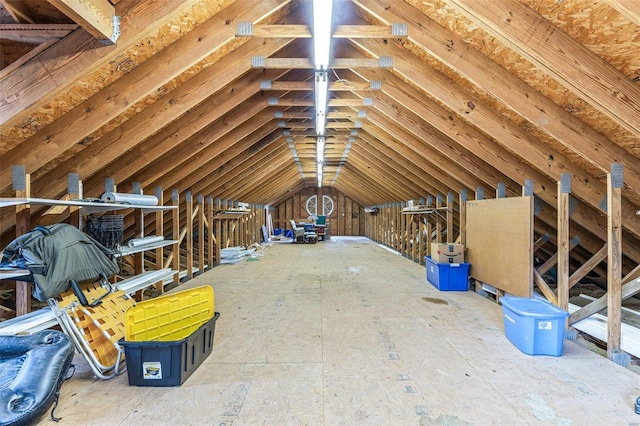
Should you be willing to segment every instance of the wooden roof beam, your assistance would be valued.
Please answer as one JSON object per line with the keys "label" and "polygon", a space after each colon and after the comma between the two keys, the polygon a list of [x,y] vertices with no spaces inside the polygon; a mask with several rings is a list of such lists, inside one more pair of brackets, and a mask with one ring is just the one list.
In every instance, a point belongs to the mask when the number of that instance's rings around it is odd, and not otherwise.
{"label": "wooden roof beam", "polygon": [[[453,126],[445,119],[450,115],[445,111],[435,112],[441,108],[423,97],[419,101],[396,87],[392,92],[399,90],[398,95],[392,97],[395,101],[392,108],[386,105],[382,97],[376,101],[374,108],[384,114],[385,118],[390,117],[403,129],[396,128],[395,132],[399,134],[405,130],[426,142],[439,153],[448,157],[462,167],[471,171],[494,188],[501,182],[506,184],[508,188],[516,188],[509,180],[513,179],[520,186],[527,179],[533,179],[537,196],[553,208],[557,205],[557,192],[546,188],[555,188],[556,182],[534,169],[530,164],[522,162],[486,137],[466,126],[456,125],[455,130],[448,130],[448,126]],[[572,219],[577,223],[602,240],[606,240],[606,223],[601,214],[586,203],[582,203],[573,212]],[[423,120],[438,128],[445,123],[449,123],[441,130],[446,134],[456,135],[455,139],[459,146],[454,147],[438,138],[434,138],[422,127],[416,127],[415,123]],[[625,252],[631,259],[640,259],[640,251],[631,244],[625,244]],[[367,121],[376,124],[376,117],[372,111]],[[484,146],[483,150],[468,151],[480,145]],[[639,225],[632,222],[626,224],[630,229]],[[410,111],[421,111],[419,118]],[[461,152],[456,152],[462,147],[469,147]],[[384,85],[390,91],[392,84]],[[389,131],[390,127],[387,123],[384,128]],[[404,104],[406,109],[402,109],[398,106]],[[507,166],[501,166],[501,162],[506,162]],[[603,245],[600,241],[598,248]],[[517,168],[512,164],[518,164]]]}
{"label": "wooden roof beam", "polygon": [[[390,190],[374,179],[364,171],[350,163],[346,163],[342,168],[338,179],[346,186],[350,186],[352,191],[344,192],[360,194],[360,198],[371,199],[373,204],[378,202],[373,200],[395,200],[399,198],[401,194],[397,194]],[[360,188],[358,192],[355,188]]]}
{"label": "wooden roof beam", "polygon": [[[239,174],[235,173],[234,178],[220,187],[219,192],[227,194],[233,194],[234,197],[241,197],[240,194],[244,194],[251,192],[252,188],[260,186],[262,181],[285,171],[286,170],[293,170],[298,171],[294,164],[293,158],[285,154],[271,159],[271,161],[260,163],[255,169],[246,171]],[[295,172],[291,174],[295,177]]]}
{"label": "wooden roof beam", "polygon": [[[237,2],[224,9],[165,49],[155,55],[153,61],[146,61],[110,85],[97,96],[92,96],[65,114],[65,120],[57,120],[16,147],[3,155],[3,160],[10,164],[24,164],[27,170],[36,170],[49,161],[49,156],[52,150],[58,152],[65,151],[78,143],[87,135],[98,129],[161,86],[167,83],[211,54],[234,40],[233,29],[224,24],[231,17],[260,20],[276,13],[288,3],[284,0],[264,0],[256,4]],[[10,168],[1,168],[0,173],[0,193],[10,187]],[[163,73],[156,72],[158,62],[163,62]]]}
{"label": "wooden roof beam", "polygon": [[[287,167],[287,168],[276,170],[269,175],[260,179],[257,184],[249,186],[245,186],[232,193],[223,190],[223,195],[245,200],[255,200],[266,205],[269,201],[278,197],[291,188],[298,185],[303,180],[296,167]],[[307,180],[310,178],[306,176]]]}
{"label": "wooden roof beam", "polygon": [[[287,147],[280,143],[281,137],[275,132],[271,132],[267,122],[256,122],[262,125],[253,131],[247,128],[247,122],[235,132],[231,132],[218,144],[225,146],[234,137],[241,137],[236,143],[230,144],[228,150],[220,150],[217,144],[213,144],[203,151],[199,157],[207,163],[197,168],[192,168],[186,173],[178,173],[173,176],[179,178],[178,183],[184,187],[193,187],[204,193],[214,193],[217,185],[221,186],[232,181],[236,178],[233,164],[240,164],[247,160],[246,153],[254,154],[258,158],[278,146],[285,148]],[[242,137],[242,132],[247,135]],[[290,154],[284,156],[290,158]],[[188,165],[188,161],[184,163]]]}
{"label": "wooden roof beam", "polygon": [[[414,181],[427,192],[431,193],[440,192],[446,192],[447,189],[454,186],[453,182],[454,178],[447,174],[439,168],[431,167],[426,163],[420,159],[413,152],[411,156],[406,157],[397,154],[389,145],[386,141],[382,141],[366,133],[358,137],[352,146],[356,146],[365,151],[368,155],[376,157],[382,161],[387,162],[400,172],[407,180]],[[434,173],[442,173],[443,175],[450,176],[451,182],[442,182]]]}
{"label": "wooden roof beam", "polygon": [[94,0],[90,1],[76,0],[46,0],[52,5],[62,12],[68,17],[79,25],[94,37],[99,40],[104,44],[115,44],[120,34],[119,20],[116,16],[115,7],[107,0]]}
{"label": "wooden roof beam", "polygon": [[[311,58],[270,58],[262,56],[254,56],[251,61],[252,68],[279,69],[305,69],[314,70],[314,65]],[[383,57],[379,59],[361,58],[338,58],[332,59],[331,65],[331,69],[371,68],[387,68],[391,66],[392,62],[391,57]]]}
{"label": "wooden roof beam", "polygon": [[1,2],[4,6],[6,10],[16,23],[29,23],[34,24],[35,22],[29,11],[21,0],[1,0]]}
{"label": "wooden roof beam", "polygon": [[[68,160],[39,178],[35,183],[47,191],[38,195],[47,198],[57,198],[66,188],[67,181],[66,170],[76,170],[85,181],[119,156],[121,151],[132,151],[141,143],[153,143],[152,147],[145,155],[147,160],[154,162],[153,153],[160,156],[164,150],[169,150],[226,113],[251,98],[258,90],[251,82],[265,74],[259,72],[249,73],[237,80],[232,88],[225,88],[236,76],[223,72],[222,68],[212,69],[191,78],[188,82],[170,92],[168,99],[180,99],[182,102],[157,102],[134,116],[126,124],[115,129],[102,137],[99,144],[91,144]],[[241,59],[243,50],[251,51],[251,44],[247,43],[223,59],[220,63],[230,67]],[[127,161],[134,163],[140,162],[140,169],[146,164],[140,156],[133,155]],[[88,182],[85,182],[85,193],[89,194]],[[278,77],[279,71],[271,71],[273,77]],[[272,48],[277,49],[282,45],[276,44]],[[173,121],[175,117],[180,117],[180,121]],[[125,169],[133,171],[133,166]]]}
{"label": "wooden roof beam", "polygon": [[[272,143],[272,140],[267,143],[261,143],[257,152],[254,152],[254,146],[244,150],[240,155],[236,156],[228,162],[212,170],[207,170],[209,176],[198,178],[192,187],[203,193],[219,193],[225,185],[231,184],[235,181],[251,180],[256,185],[260,184],[250,176],[252,172],[262,165],[277,161],[280,159],[284,161],[291,158],[288,154],[288,148],[282,144]],[[278,140],[277,136],[274,140]]]}
{"label": "wooden roof beam", "polygon": [[[264,112],[257,103],[248,108],[237,108],[199,132],[193,135],[177,146],[163,152],[161,156],[148,166],[138,168],[136,173],[130,176],[128,180],[139,182],[145,187],[151,188],[160,183],[167,185],[178,180],[201,167],[209,167],[208,161],[226,151],[230,151],[234,145],[246,138],[253,140],[266,136],[268,131],[256,134],[254,133],[256,129],[260,129],[271,120],[269,111]],[[234,124],[229,126],[228,119]]]}
{"label": "wooden roof beam", "polygon": [[[256,25],[249,22],[239,22],[237,28],[236,36],[241,37],[278,38],[312,38],[312,33],[308,25],[279,24],[269,25],[265,24],[261,25]],[[332,38],[379,38],[402,37],[406,37],[406,24],[395,24],[391,25],[336,25],[332,34]]]}
{"label": "wooden roof beam", "polygon": [[[313,91],[315,88],[313,81],[280,81],[260,80],[260,90],[291,91]],[[358,91],[379,90],[380,88],[378,83],[372,82],[356,82],[334,81],[335,82],[330,82],[328,90],[331,91]]]}
{"label": "wooden roof beam", "polygon": [[276,195],[276,198],[272,198],[263,203],[272,206],[277,206],[284,202],[292,196],[292,194],[296,194],[302,190],[309,187],[306,182],[301,179],[296,186],[287,188],[281,193]]}
{"label": "wooden roof beam", "polygon": [[[282,99],[274,98],[270,98],[266,101],[269,106],[288,107],[314,107],[314,101],[312,100],[286,98]],[[345,107],[372,106],[372,98],[356,98],[346,99],[330,99],[328,102],[328,107]]]}
{"label": "wooden roof beam", "polygon": [[[452,130],[452,122],[459,120],[470,121],[475,126],[500,143],[487,142],[495,147],[495,157],[503,160],[502,173],[509,173],[514,164],[522,163],[524,158],[531,169],[536,169],[536,175],[545,177],[536,178],[529,176],[534,179],[537,191],[555,186],[553,182],[557,181],[562,173],[568,172],[579,178],[581,185],[576,187],[575,192],[576,196],[593,207],[597,207],[606,192],[606,186],[558,152],[540,144],[528,134],[489,107],[482,105],[481,101],[459,88],[452,90],[448,79],[428,68],[417,70],[411,65],[412,55],[403,58],[401,49],[394,49],[397,53],[394,70],[400,75],[414,82],[417,87],[428,88],[428,93],[439,101],[455,110],[459,118],[442,120],[450,115],[446,110],[442,111],[443,116],[430,122],[444,134],[457,134],[457,139],[461,141],[468,138],[481,140],[486,138],[479,132],[470,128],[466,133]],[[389,84],[385,84],[382,91],[393,96],[398,101],[402,99],[409,101],[410,94],[403,90],[390,86],[403,80],[389,76]],[[640,236],[640,226],[632,219],[635,207],[627,205],[622,213],[628,220],[625,226],[637,236]],[[374,70],[364,71],[358,72],[363,76],[384,81]],[[467,99],[475,106],[472,111],[465,107],[460,109],[460,99]],[[385,54],[389,52],[386,46],[372,42]],[[367,41],[355,41],[363,46],[372,44]],[[511,161],[504,163],[505,155],[512,157]],[[417,104],[412,100],[408,105],[414,109]],[[543,161],[549,158],[550,152],[555,162]],[[468,149],[472,150],[474,145],[467,143]],[[434,104],[433,108],[442,109]],[[541,159],[536,162],[529,159]],[[509,155],[505,147],[509,147]],[[634,180],[632,175],[629,180]]]}
{"label": "wooden roof beam", "polygon": [[32,25],[18,24],[2,24],[0,27],[0,41],[8,41],[32,44],[39,44],[51,40],[58,40],[65,37],[79,26],[75,24],[36,24]]}
{"label": "wooden roof beam", "polygon": [[640,3],[636,0],[606,0],[609,5],[618,11],[637,25],[640,26]]}
{"label": "wooden roof beam", "polygon": [[473,0],[445,0],[448,4],[452,5],[489,34],[567,87],[605,115],[609,117],[619,125],[640,137],[640,88],[623,74],[605,62],[586,47],[526,6],[514,0],[506,0],[496,3],[480,2]]}
{"label": "wooden roof beam", "polygon": [[481,179],[476,173],[471,172],[454,160],[448,158],[439,151],[429,146],[430,142],[418,139],[408,131],[401,128],[389,118],[375,111],[372,115],[372,121],[365,126],[366,134],[359,138],[366,142],[368,134],[383,142],[378,148],[390,157],[404,159],[399,161],[409,161],[420,171],[429,175],[431,183],[440,191],[444,193],[452,190],[458,192],[462,187],[473,188],[480,186],[491,185],[491,183]]}
{"label": "wooden roof beam", "polygon": [[22,65],[17,73],[15,69],[5,74],[9,68],[0,71],[4,82],[0,87],[0,124],[9,128],[23,125],[40,109],[52,102],[60,95],[74,86],[77,80],[85,79],[101,67],[106,65],[127,51],[142,37],[149,34],[180,16],[188,10],[196,0],[190,0],[183,2],[159,2],[151,9],[144,3],[136,3],[128,12],[137,18],[134,26],[129,24],[122,29],[122,34],[117,45],[108,47],[102,46],[99,41],[86,32],[79,30],[75,31],[49,48],[38,53],[36,57]]}
{"label": "wooden roof beam", "polygon": [[[625,189],[628,184],[632,191],[622,191],[625,196],[634,193],[639,194],[640,190],[636,187],[640,181],[640,163],[626,160],[630,158],[626,151],[543,95],[515,76],[470,46],[453,33],[440,26],[413,7],[403,2],[397,2],[392,9],[387,8],[382,0],[352,0],[368,13],[384,22],[403,20],[409,23],[410,32],[409,40],[428,54],[434,57],[476,86],[490,93],[509,108],[524,118],[532,125],[561,143],[575,154],[585,159],[606,174],[612,163],[619,162],[625,165]],[[447,101],[451,108],[465,115],[473,116],[478,110],[470,114],[453,107],[461,102],[452,103]],[[448,40],[453,40],[455,48],[448,48]],[[388,54],[382,50],[381,54]]]}

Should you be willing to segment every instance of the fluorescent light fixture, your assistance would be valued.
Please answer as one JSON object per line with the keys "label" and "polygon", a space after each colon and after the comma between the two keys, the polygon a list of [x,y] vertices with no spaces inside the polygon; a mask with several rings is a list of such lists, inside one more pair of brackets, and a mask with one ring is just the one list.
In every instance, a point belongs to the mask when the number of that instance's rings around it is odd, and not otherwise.
{"label": "fluorescent light fixture", "polygon": [[317,137],[316,144],[316,159],[318,164],[322,164],[323,162],[324,154],[325,142],[325,138],[323,137]]}
{"label": "fluorescent light fixture", "polygon": [[315,97],[316,119],[316,134],[321,136],[325,135],[327,102],[328,98],[328,77],[327,72],[315,72]]}
{"label": "fluorescent light fixture", "polygon": [[322,180],[325,140],[327,103],[328,99],[328,84],[329,84],[327,72],[329,67],[331,44],[333,0],[313,0],[313,40],[314,56],[315,78],[315,99],[316,121],[316,145],[317,165],[318,187],[322,187]]}
{"label": "fluorescent light fixture", "polygon": [[328,70],[329,66],[332,23],[332,0],[313,0],[313,23],[314,65],[316,70]]}

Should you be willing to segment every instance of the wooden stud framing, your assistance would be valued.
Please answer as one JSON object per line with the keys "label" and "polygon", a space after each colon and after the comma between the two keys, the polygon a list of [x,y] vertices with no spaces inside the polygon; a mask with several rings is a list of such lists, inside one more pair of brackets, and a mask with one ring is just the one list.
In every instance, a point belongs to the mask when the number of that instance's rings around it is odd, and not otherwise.
{"label": "wooden stud framing", "polygon": [[569,254],[570,250],[569,235],[569,205],[571,190],[571,175],[563,173],[557,187],[558,193],[558,206],[557,210],[558,214],[557,239],[558,254],[557,259],[557,288],[558,306],[562,309],[568,311],[569,287]]}
{"label": "wooden stud framing", "polygon": [[204,198],[202,194],[198,192],[197,196],[198,208],[198,266],[200,274],[204,272],[206,268],[205,261],[205,209]]}
{"label": "wooden stud framing", "polygon": [[[165,237],[164,226],[164,214],[163,210],[159,209],[155,212],[155,235]],[[155,250],[155,266],[156,270],[162,269],[164,265],[164,247],[160,247]],[[157,186],[155,189],[155,196],[157,197],[159,207],[164,205],[163,191],[161,186]],[[162,281],[156,283],[155,287],[160,293],[164,293],[164,286]]]}
{"label": "wooden stud framing", "polygon": [[186,236],[186,265],[187,279],[192,279],[194,275],[193,243],[193,217],[194,211],[192,194],[190,190],[186,190],[184,198],[185,202]]}
{"label": "wooden stud framing", "polygon": [[620,350],[621,332],[621,305],[622,253],[622,232],[621,209],[621,190],[623,185],[622,164],[613,164],[611,172],[607,174],[607,218],[609,239],[607,246],[607,324],[608,328],[607,337],[607,357],[613,360]]}

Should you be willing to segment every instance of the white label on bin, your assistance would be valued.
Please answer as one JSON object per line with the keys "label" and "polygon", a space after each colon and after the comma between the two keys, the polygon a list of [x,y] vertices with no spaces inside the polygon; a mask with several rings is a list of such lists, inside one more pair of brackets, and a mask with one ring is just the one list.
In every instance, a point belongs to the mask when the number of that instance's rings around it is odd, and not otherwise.
{"label": "white label on bin", "polygon": [[538,328],[541,330],[552,330],[553,328],[553,322],[549,321],[540,321],[538,324]]}
{"label": "white label on bin", "polygon": [[142,369],[143,367],[143,379],[149,379],[156,380],[162,379],[162,371],[160,362],[143,362]]}

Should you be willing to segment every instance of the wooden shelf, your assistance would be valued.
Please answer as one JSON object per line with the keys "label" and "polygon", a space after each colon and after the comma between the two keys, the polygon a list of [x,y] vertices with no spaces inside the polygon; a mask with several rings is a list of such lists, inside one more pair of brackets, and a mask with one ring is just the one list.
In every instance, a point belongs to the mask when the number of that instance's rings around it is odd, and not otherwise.
{"label": "wooden shelf", "polygon": [[4,270],[0,270],[0,280],[3,279],[13,279],[22,277],[29,276],[30,272],[28,270],[20,269],[2,269]]}
{"label": "wooden shelf", "polygon": [[35,198],[0,198],[0,207],[5,207],[30,204],[32,205],[57,206],[78,207],[82,208],[84,214],[88,214],[127,209],[140,209],[144,212],[153,212],[163,210],[177,209],[177,206],[157,206],[141,205],[117,203],[99,202],[72,200],[59,200]]}
{"label": "wooden shelf", "polygon": [[229,209],[225,210],[222,210],[214,212],[213,220],[234,219],[238,219],[244,215],[248,214],[252,211],[248,209]]}
{"label": "wooden shelf", "polygon": [[[177,211],[178,206],[174,205],[170,206],[158,205],[154,206],[150,205],[145,205],[83,200],[63,200],[36,198],[27,197],[23,198],[19,197],[13,198],[0,198],[0,208],[10,207],[14,207],[22,205],[34,205],[54,207],[77,207],[82,215],[130,209],[135,209],[145,213],[168,211]],[[118,258],[127,255],[135,254],[172,245],[178,242],[174,240],[166,240],[133,248],[126,246],[115,252],[115,257]],[[29,271],[23,270],[2,270],[0,273],[0,279],[17,279],[19,282],[20,277],[29,276]],[[26,292],[27,286],[17,286],[16,291],[16,299],[24,300],[28,300],[30,296]],[[29,308],[28,307],[18,307],[16,310],[17,317],[22,316],[28,312]],[[136,223],[140,222],[139,228],[144,229],[144,219],[142,215],[136,215]],[[163,274],[173,277],[173,272],[168,273],[163,269]],[[146,274],[141,266],[142,274]]]}
{"label": "wooden shelf", "polygon": [[441,211],[445,211],[449,208],[447,207],[430,208],[425,206],[418,206],[411,208],[406,208],[402,209],[402,214],[415,215],[427,215],[434,214],[446,220],[446,216],[441,213]]}
{"label": "wooden shelf", "polygon": [[153,250],[159,248],[171,245],[177,242],[177,240],[166,240],[131,248],[132,247],[124,246],[120,247],[115,253],[116,257],[120,257],[137,253],[149,250]]}

